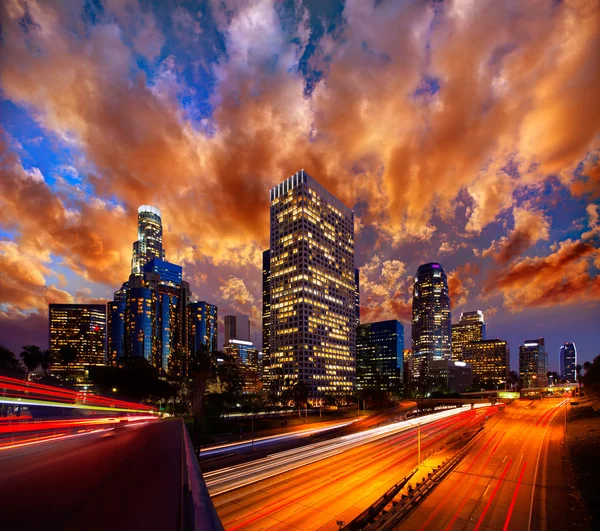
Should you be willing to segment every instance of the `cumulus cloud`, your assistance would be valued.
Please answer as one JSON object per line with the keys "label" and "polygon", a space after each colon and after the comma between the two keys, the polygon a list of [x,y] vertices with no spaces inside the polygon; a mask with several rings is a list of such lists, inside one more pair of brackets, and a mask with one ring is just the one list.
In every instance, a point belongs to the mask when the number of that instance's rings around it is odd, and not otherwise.
{"label": "cumulus cloud", "polygon": [[465,264],[448,273],[448,287],[452,310],[455,311],[459,308],[463,308],[467,303],[470,291],[475,284],[475,278],[480,272],[479,268],[476,264],[470,263]]}
{"label": "cumulus cloud", "polygon": [[537,242],[544,240],[548,240],[550,232],[551,219],[540,210],[534,208],[530,205],[526,205],[513,208],[514,228],[508,236],[504,236],[499,240],[494,242],[488,249],[483,252],[483,256],[491,255],[498,263],[505,264],[521,254]]}
{"label": "cumulus cloud", "polygon": [[[598,197],[598,138],[600,102],[594,91],[600,84],[599,10],[594,0],[570,0],[559,3],[483,0],[476,2],[370,2],[347,0],[338,26],[313,42],[307,9],[297,2],[289,21],[282,13],[285,7],[271,1],[211,1],[210,16],[217,24],[224,48],[210,68],[210,114],[198,125],[188,120],[179,100],[194,94],[180,75],[177,56],[166,57],[165,35],[152,10],[134,0],[106,2],[95,24],[85,22],[81,4],[10,0],[1,4],[3,41],[0,46],[0,84],[4,97],[25,109],[55,144],[76,151],[85,162],[86,172],[79,171],[80,191],[42,181],[34,170],[25,171],[13,148],[3,141],[0,223],[15,234],[19,246],[34,253],[44,248],[83,278],[116,286],[126,277],[135,230],[135,213],[139,203],[157,204],[166,221],[165,242],[169,258],[185,263],[193,278],[199,272],[197,263],[218,266],[226,273],[260,275],[261,253],[268,243],[268,189],[302,167],[350,206],[365,205],[357,226],[362,236],[377,232],[381,245],[397,246],[431,240],[441,221],[454,224],[460,193],[468,197],[464,225],[471,234],[479,234],[510,208],[519,215],[519,190],[539,185],[556,173],[575,196]],[[367,279],[366,312],[408,316],[409,286],[392,275],[401,266],[390,263],[385,274],[382,255],[378,275],[391,274],[388,306],[379,305],[383,283],[374,278]],[[537,215],[537,230],[530,230],[515,215],[515,229],[493,249],[501,264],[515,258],[536,242],[548,239],[543,216]],[[199,15],[176,6],[168,15],[176,31],[189,33],[191,46],[202,36]],[[142,70],[139,56],[157,68]],[[460,294],[461,273],[455,274],[455,291]],[[304,67],[314,83],[307,88]]]}
{"label": "cumulus cloud", "polygon": [[600,300],[600,276],[593,274],[591,270],[591,262],[598,259],[600,252],[598,248],[598,241],[591,242],[567,240],[560,243],[554,252],[544,257],[528,257],[511,265],[505,269],[491,275],[487,280],[484,291],[488,293],[498,292],[502,294],[505,306],[515,311],[520,311],[529,307],[542,307],[566,304],[593,302]]}

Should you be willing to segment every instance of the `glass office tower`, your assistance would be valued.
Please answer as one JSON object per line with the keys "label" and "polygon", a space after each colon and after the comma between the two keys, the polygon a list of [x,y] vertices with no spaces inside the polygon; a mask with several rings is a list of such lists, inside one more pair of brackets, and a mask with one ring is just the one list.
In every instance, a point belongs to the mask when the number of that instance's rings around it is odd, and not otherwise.
{"label": "glass office tower", "polygon": [[526,340],[519,348],[519,376],[523,387],[544,387],[548,385],[548,379],[547,375],[548,369],[548,356],[545,350],[545,341],[543,337],[535,340]]}
{"label": "glass office tower", "polygon": [[361,324],[357,327],[356,340],[357,361],[356,370],[356,389],[375,389],[385,391],[398,391],[403,385],[404,328],[397,319],[377,322]]}
{"label": "glass office tower", "polygon": [[138,239],[133,245],[132,270],[132,274],[141,274],[143,266],[153,258],[164,259],[165,253],[162,247],[162,223],[160,210],[155,207],[148,205],[143,205],[138,208]]}
{"label": "glass office tower", "polygon": [[204,301],[197,301],[189,304],[187,310],[187,326],[188,348],[191,355],[203,346],[208,347],[209,352],[214,352],[218,350],[218,311],[217,307]]}
{"label": "glass office tower", "polygon": [[561,379],[574,383],[576,382],[576,372],[575,368],[577,364],[577,354],[575,344],[571,342],[567,342],[560,348],[559,359],[559,363]]}
{"label": "glass office tower", "polygon": [[451,359],[451,346],[452,342],[451,333],[451,314],[447,278],[443,268],[439,263],[429,263],[420,266],[414,279],[413,292],[412,321],[412,347],[414,359],[415,379],[422,381],[427,377],[427,371],[428,363],[433,360]]}
{"label": "glass office tower", "polygon": [[302,170],[270,190],[270,329],[269,362],[270,376],[280,393],[285,386],[303,382],[308,388],[310,401],[316,403],[327,393],[345,395],[353,391],[355,382],[355,330],[356,324],[354,246],[354,212]]}
{"label": "glass office tower", "polygon": [[[462,361],[468,362],[471,364],[473,372],[473,383],[484,387],[491,390],[498,388],[503,384],[507,382],[510,370],[510,349],[507,342],[499,339],[483,340],[464,343],[461,348]],[[454,348],[454,335],[453,337],[453,350]]]}
{"label": "glass office tower", "polygon": [[121,289],[115,291],[113,301],[107,303],[107,361],[110,367],[118,367],[123,361],[125,354],[125,318],[126,312],[128,283],[124,283]]}

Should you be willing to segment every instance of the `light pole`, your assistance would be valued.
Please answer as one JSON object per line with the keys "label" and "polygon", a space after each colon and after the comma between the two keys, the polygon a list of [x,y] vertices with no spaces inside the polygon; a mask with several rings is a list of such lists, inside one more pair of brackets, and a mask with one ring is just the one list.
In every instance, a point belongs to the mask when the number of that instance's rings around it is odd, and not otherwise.
{"label": "light pole", "polygon": [[421,464],[421,438],[420,421],[418,424],[418,466],[422,465]]}
{"label": "light pole", "polygon": [[251,421],[252,441],[252,450],[254,453],[254,411],[253,402],[251,402],[251,415],[252,413]]}

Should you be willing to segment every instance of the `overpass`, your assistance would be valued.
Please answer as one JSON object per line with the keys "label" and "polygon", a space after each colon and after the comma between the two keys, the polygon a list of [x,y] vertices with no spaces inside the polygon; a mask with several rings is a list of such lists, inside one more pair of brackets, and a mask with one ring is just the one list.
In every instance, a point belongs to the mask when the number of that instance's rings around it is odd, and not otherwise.
{"label": "overpass", "polygon": [[50,530],[160,529],[166,531],[219,531],[223,529],[209,495],[186,427],[180,419],[163,418],[154,407],[86,392],[38,384],[0,376],[0,498],[2,502],[2,528],[13,531]]}

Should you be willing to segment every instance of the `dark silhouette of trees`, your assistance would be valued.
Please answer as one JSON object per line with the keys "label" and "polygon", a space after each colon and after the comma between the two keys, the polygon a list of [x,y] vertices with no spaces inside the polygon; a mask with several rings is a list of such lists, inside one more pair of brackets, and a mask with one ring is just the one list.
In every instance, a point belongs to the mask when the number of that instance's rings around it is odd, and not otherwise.
{"label": "dark silhouette of trees", "polygon": [[16,358],[13,352],[3,346],[0,346],[0,369],[3,369],[11,371],[17,371],[21,369],[21,366],[19,362]]}
{"label": "dark silhouette of trees", "polygon": [[37,346],[33,345],[23,346],[20,356],[26,368],[26,380],[28,380],[30,373],[36,370],[39,365],[41,364],[43,355],[41,349]]}
{"label": "dark silhouette of trees", "polygon": [[282,394],[281,401],[285,404],[293,403],[294,408],[298,409],[299,418],[301,418],[301,408],[308,404],[309,387],[302,380],[294,383],[290,379],[286,379],[286,386]]}
{"label": "dark silhouette of trees", "polygon": [[594,358],[593,363],[587,362],[584,363],[582,368],[585,368],[585,373],[582,378],[582,381],[585,387],[585,394],[590,399],[595,410],[600,410],[600,354]]}
{"label": "dark silhouette of trees", "polygon": [[43,371],[44,376],[48,376],[48,371],[53,363],[54,363],[54,360],[49,350],[44,350],[41,355],[40,364],[41,367]]}

